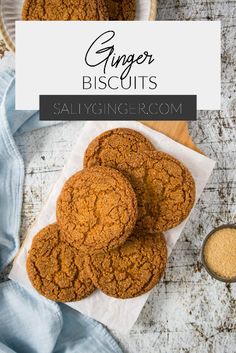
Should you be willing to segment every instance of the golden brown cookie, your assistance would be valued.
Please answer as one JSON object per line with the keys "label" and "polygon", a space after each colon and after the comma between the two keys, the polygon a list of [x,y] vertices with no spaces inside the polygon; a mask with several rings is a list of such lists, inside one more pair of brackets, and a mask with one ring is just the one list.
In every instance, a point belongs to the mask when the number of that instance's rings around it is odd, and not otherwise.
{"label": "golden brown cookie", "polygon": [[110,251],[106,253],[102,253],[91,256],[86,259],[87,264],[87,268],[94,285],[107,295],[118,298],[130,298],[138,296],[147,292],[153,288],[160,279],[165,268],[167,260],[167,250],[164,237],[160,234],[142,234],[142,236],[133,234],[123,245],[116,249]]}
{"label": "golden brown cookie", "polygon": [[120,171],[128,178],[136,193],[139,211],[138,218],[138,226],[141,230],[145,229],[149,232],[165,231],[176,226],[180,223],[187,217],[193,206],[195,198],[195,183],[190,173],[186,167],[175,158],[163,152],[157,151],[150,145],[150,149],[146,148],[146,144],[134,144],[135,148],[125,142],[126,138],[122,139],[115,136],[112,140],[109,131],[101,135],[91,142],[86,151],[84,159],[84,167],[90,167],[96,165],[110,166]]}
{"label": "golden brown cookie", "polygon": [[139,228],[155,231],[164,231],[173,228],[182,222],[189,214],[194,204],[195,198],[195,182],[190,172],[180,161],[166,153],[158,151],[145,152],[140,156],[141,164],[132,170],[132,183],[137,195],[139,202]]}
{"label": "golden brown cookie", "polygon": [[57,202],[57,219],[59,224],[64,231],[67,240],[78,249],[86,253],[94,253],[102,251],[106,251],[121,245],[128,237],[131,233],[135,225],[137,217],[137,203],[136,196],[128,180],[120,173],[114,169],[105,167],[95,167],[82,170],[75,174],[65,183]]}
{"label": "golden brown cookie", "polygon": [[136,0],[106,0],[106,4],[108,9],[109,15],[109,19],[112,20],[133,20],[135,19],[136,7]]}
{"label": "golden brown cookie", "polygon": [[39,293],[52,300],[62,302],[66,302],[79,300],[87,296],[93,292],[95,288],[87,274],[84,257],[79,254],[77,249],[62,240],[61,232],[57,224],[51,224],[40,231],[34,238],[27,259],[27,269],[28,275],[32,284]]}
{"label": "golden brown cookie", "polygon": [[[138,132],[134,130],[127,128],[117,128],[110,130],[106,131],[95,138],[88,146],[85,153],[84,158],[84,167],[90,167],[96,165],[104,165],[109,166],[115,168],[119,170],[120,168],[124,171],[128,161],[134,158],[136,159],[137,154],[147,150],[150,151],[155,150],[154,146],[151,143],[145,136]],[[121,168],[123,164],[124,168]]]}
{"label": "golden brown cookie", "polygon": [[108,12],[105,0],[25,0],[22,11],[22,19],[25,20],[108,20],[109,18]]}

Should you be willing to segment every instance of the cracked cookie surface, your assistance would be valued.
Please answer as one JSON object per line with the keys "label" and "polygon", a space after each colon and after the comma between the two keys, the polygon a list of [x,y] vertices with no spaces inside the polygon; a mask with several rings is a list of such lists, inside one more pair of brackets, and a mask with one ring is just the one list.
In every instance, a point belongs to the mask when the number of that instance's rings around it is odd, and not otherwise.
{"label": "cracked cookie surface", "polygon": [[22,11],[22,19],[25,20],[108,20],[109,18],[108,12],[105,0],[25,0]]}
{"label": "cracked cookie surface", "polygon": [[165,268],[167,260],[167,251],[165,239],[161,234],[142,234],[140,235],[135,232],[123,245],[118,248],[105,253],[97,254],[86,258],[88,272],[95,286],[108,295],[117,298],[131,298],[145,293],[152,289],[159,281]]}
{"label": "cracked cookie surface", "polygon": [[132,178],[133,186],[138,195],[139,205],[139,228],[155,231],[164,231],[173,228],[182,222],[189,214],[194,204],[195,198],[195,182],[190,172],[180,161],[166,153],[158,151],[154,151],[148,153],[144,152],[140,157],[141,161],[139,166],[132,171]]}
{"label": "cracked cookie surface", "polygon": [[49,299],[61,302],[65,302],[79,300],[87,296],[93,292],[95,288],[87,273],[85,262],[85,258],[78,253],[78,250],[73,247],[66,242],[62,240],[61,232],[57,224],[51,224],[43,229],[34,237],[31,248],[28,254],[27,261],[27,269],[28,275],[32,284],[38,292]]}
{"label": "cracked cookie surface", "polygon": [[107,8],[108,8],[109,18],[111,20],[133,20],[135,19],[136,7],[136,0],[106,0]]}
{"label": "cracked cookie surface", "polygon": [[138,132],[134,130],[127,128],[116,128],[111,130],[106,131],[98,136],[93,140],[89,144],[85,152],[84,159],[84,167],[90,167],[96,165],[104,165],[112,167],[119,170],[119,166],[121,169],[124,173],[128,161],[137,158],[137,154],[147,150],[150,151],[155,150],[154,146],[151,143],[145,136]]}
{"label": "cracked cookie surface", "polygon": [[195,200],[195,184],[193,178],[188,170],[183,164],[173,157],[163,152],[154,150],[154,148],[146,149],[146,144],[141,148],[139,147],[144,145],[134,143],[135,148],[124,143],[125,139],[111,138],[108,132],[99,136],[91,142],[85,153],[84,164],[87,167],[98,165],[110,166],[118,170],[128,178],[136,193],[138,204],[138,221],[137,225],[140,230],[144,229],[150,232],[164,231],[174,227],[181,223],[188,215],[192,208]]}
{"label": "cracked cookie surface", "polygon": [[132,187],[128,180],[120,173],[114,169],[105,167],[95,167],[81,170],[66,181],[57,202],[57,221],[66,236],[66,240],[78,249],[86,253],[90,254],[102,251],[107,251],[120,245],[126,240],[133,230],[137,219],[137,199]]}

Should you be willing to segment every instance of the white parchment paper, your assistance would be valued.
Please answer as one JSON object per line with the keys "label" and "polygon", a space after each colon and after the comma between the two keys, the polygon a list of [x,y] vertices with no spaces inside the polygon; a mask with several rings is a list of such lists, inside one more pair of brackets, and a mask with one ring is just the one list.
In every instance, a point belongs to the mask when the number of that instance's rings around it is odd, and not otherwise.
{"label": "white parchment paper", "polygon": [[[67,163],[62,171],[61,175],[52,190],[47,201],[42,210],[37,220],[29,231],[23,244],[14,262],[14,264],[9,276],[13,280],[27,288],[33,288],[29,280],[26,270],[26,260],[27,254],[34,236],[40,229],[56,220],[56,200],[65,181],[73,174],[82,168],[83,164],[83,156],[87,146],[97,135],[107,130],[118,127],[128,127],[144,134],[153,144],[156,148],[168,153],[180,160],[191,172],[194,178],[196,185],[196,202],[202,192],[213,169],[216,162],[176,142],[164,135],[137,122],[110,122],[86,122],[78,133],[78,140],[73,150]],[[92,295],[78,302],[68,303],[68,305],[81,312],[101,322],[110,328],[126,333],[130,330],[137,319],[148,297],[149,293],[143,295],[132,299],[118,299],[110,297],[97,290]],[[169,256],[176,243],[187,221],[187,219],[178,226],[166,232],[165,233]]]}

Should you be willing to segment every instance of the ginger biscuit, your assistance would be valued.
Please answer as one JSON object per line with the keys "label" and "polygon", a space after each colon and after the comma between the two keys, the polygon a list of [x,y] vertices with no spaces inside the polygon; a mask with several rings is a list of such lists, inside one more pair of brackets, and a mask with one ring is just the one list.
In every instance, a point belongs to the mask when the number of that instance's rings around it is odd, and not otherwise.
{"label": "ginger biscuit", "polygon": [[107,8],[108,8],[109,18],[111,20],[133,20],[135,19],[136,7],[136,0],[106,0]]}
{"label": "ginger biscuit", "polygon": [[180,161],[166,153],[157,151],[147,153],[145,152],[140,156],[143,164],[132,172],[133,186],[138,195],[139,205],[139,227],[156,231],[165,231],[174,227],[181,223],[189,214],[194,204],[195,198],[195,182],[190,172]]}
{"label": "ginger biscuit", "polygon": [[136,196],[128,180],[120,173],[114,169],[105,167],[95,167],[81,170],[66,181],[57,202],[57,220],[63,231],[66,236],[66,240],[78,249],[86,253],[94,253],[102,251],[107,251],[120,245],[126,240],[133,230],[137,219],[137,203]]}
{"label": "ginger biscuit", "polygon": [[112,167],[125,172],[128,162],[136,159],[138,154],[144,151],[150,151],[155,150],[154,146],[151,143],[145,136],[138,132],[134,130],[127,128],[117,128],[110,130],[106,131],[95,138],[88,146],[85,153],[84,158],[84,167],[90,167],[96,165],[103,165]]}
{"label": "ginger biscuit", "polygon": [[163,152],[155,151],[152,145],[148,146],[144,143],[126,143],[126,137],[117,138],[115,134],[112,140],[113,135],[108,131],[92,141],[85,152],[84,163],[84,167],[90,167],[96,165],[110,166],[118,170],[126,176],[135,190],[138,202],[138,226],[141,230],[145,229],[151,232],[164,231],[174,227],[181,223],[189,214],[193,206],[195,198],[195,184],[190,172],[183,164],[173,157]]}
{"label": "ginger biscuit", "polygon": [[107,7],[104,0],[25,0],[22,11],[22,19],[25,20],[77,20],[108,20],[109,18]]}
{"label": "ginger biscuit", "polygon": [[27,259],[27,270],[29,278],[32,284],[39,293],[51,300],[62,302],[66,302],[79,300],[87,296],[93,292],[95,288],[88,276],[85,264],[85,258],[79,254],[77,249],[70,245],[62,239],[62,234],[57,224],[51,224],[40,231],[34,238]]}
{"label": "ginger biscuit", "polygon": [[164,237],[160,234],[141,234],[143,235],[133,234],[123,245],[118,248],[105,253],[100,253],[86,258],[88,272],[95,286],[107,295],[118,298],[130,298],[138,296],[147,292],[153,288],[159,281],[165,268],[167,260],[167,250]]}

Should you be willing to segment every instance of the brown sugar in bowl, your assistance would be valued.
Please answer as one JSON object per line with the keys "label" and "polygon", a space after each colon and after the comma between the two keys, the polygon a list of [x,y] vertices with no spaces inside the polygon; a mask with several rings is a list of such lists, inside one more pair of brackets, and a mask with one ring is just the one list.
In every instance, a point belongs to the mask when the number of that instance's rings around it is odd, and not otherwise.
{"label": "brown sugar in bowl", "polygon": [[207,272],[214,278],[220,281],[228,283],[236,282],[236,225],[230,224],[225,224],[211,231],[206,237],[202,245],[202,252],[201,254],[202,262]]}

